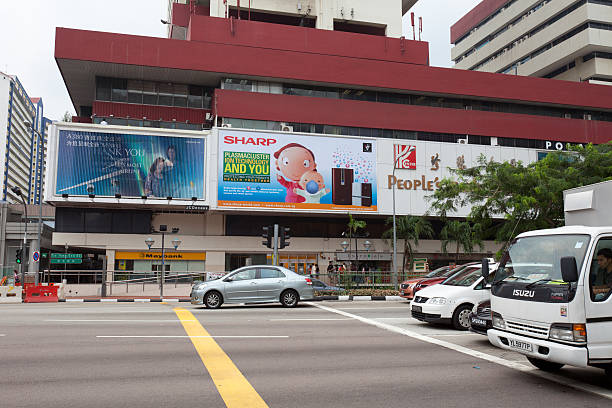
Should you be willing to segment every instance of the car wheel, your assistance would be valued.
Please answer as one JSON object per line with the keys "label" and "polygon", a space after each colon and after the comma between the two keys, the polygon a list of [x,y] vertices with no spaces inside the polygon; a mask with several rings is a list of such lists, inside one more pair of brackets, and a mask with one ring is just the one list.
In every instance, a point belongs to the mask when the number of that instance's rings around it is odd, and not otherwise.
{"label": "car wheel", "polygon": [[469,316],[473,306],[465,304],[458,307],[455,311],[452,318],[452,324],[455,329],[460,330],[468,330],[470,327],[470,323]]}
{"label": "car wheel", "polygon": [[547,361],[531,357],[527,357],[528,361],[533,365],[538,368],[544,371],[551,372],[560,370],[564,365],[564,364]]}
{"label": "car wheel", "polygon": [[285,307],[293,307],[297,306],[299,299],[299,297],[298,293],[294,290],[286,290],[281,294],[280,299],[281,304]]}
{"label": "car wheel", "polygon": [[206,294],[204,299],[204,303],[206,307],[206,308],[215,309],[219,308],[223,302],[223,301],[222,297],[220,293],[216,291],[211,291]]}

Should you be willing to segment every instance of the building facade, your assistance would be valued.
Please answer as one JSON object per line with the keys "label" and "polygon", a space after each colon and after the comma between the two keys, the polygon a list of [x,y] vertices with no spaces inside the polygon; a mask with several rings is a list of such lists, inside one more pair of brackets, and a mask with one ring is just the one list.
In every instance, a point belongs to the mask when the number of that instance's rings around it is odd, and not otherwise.
{"label": "building facade", "polygon": [[36,205],[40,199],[40,183],[45,182],[42,178],[45,156],[41,137],[45,137],[50,121],[44,117],[42,98],[30,98],[17,77],[0,73],[0,127],[3,133],[3,137],[0,141],[0,150],[2,178],[2,200],[11,203],[21,203],[21,198],[13,193],[11,187],[19,187],[27,203]]}
{"label": "building facade", "polygon": [[469,70],[539,77],[609,85],[612,81],[612,2],[605,0],[484,0],[451,27],[452,58],[455,68]]}
{"label": "building facade", "polygon": [[[53,129],[50,143],[47,199],[57,207],[53,244],[107,256],[107,269],[148,273],[159,270],[159,235],[150,251],[145,243],[153,227],[180,228],[172,237],[182,241],[165,266],[176,273],[204,269],[219,272],[249,263],[265,263],[272,252],[261,243],[262,226],[277,224],[291,228],[291,245],[281,251],[281,262],[300,272],[316,262],[323,271],[329,262],[357,261],[361,265],[388,271],[391,267],[391,246],[383,237],[394,207],[398,215],[428,215],[427,197],[451,168],[470,166],[482,156],[495,160],[535,161],[551,149],[563,149],[566,143],[607,143],[612,129],[612,89],[604,86],[429,67],[427,43],[382,35],[301,26],[293,20],[251,21],[230,1],[228,15],[214,16],[199,4],[192,5],[172,4],[172,23],[185,28],[185,39],[155,38],[57,28],[55,57],[78,114],[71,125],[58,125]],[[434,264],[447,262],[453,257],[442,253],[439,239],[421,241],[417,253]],[[368,235],[343,245],[349,213],[366,221]],[[303,164],[300,174],[287,170],[296,161],[286,157],[288,149]],[[496,252],[498,245],[488,241],[476,258]],[[168,183],[171,171],[182,160],[184,172],[173,173],[179,182]],[[186,22],[177,20],[180,7],[187,7]],[[432,219],[437,232],[443,225]],[[455,216],[464,217],[469,209],[464,209]],[[401,156],[401,168],[393,164]],[[110,148],[114,155],[101,155]]]}

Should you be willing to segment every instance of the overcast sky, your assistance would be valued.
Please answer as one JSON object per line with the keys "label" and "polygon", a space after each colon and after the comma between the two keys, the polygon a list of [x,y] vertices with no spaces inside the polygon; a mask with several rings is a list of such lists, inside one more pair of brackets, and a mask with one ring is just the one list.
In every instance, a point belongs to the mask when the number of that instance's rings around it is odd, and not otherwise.
{"label": "overcast sky", "polygon": [[[166,37],[166,27],[160,22],[160,18],[167,18],[167,0],[106,0],[102,1],[80,0],[19,0],[15,1],[2,1],[3,22],[0,26],[0,71],[17,76],[31,97],[43,97],[45,115],[51,119],[60,119],[67,110],[74,114],[74,110],[54,59],[54,47],[55,27],[64,27],[150,36]],[[416,16],[423,16],[423,27],[422,40],[430,42],[430,64],[436,66],[451,67],[450,55],[449,30],[451,25],[477,4],[480,0],[421,0],[412,10]],[[413,38],[408,15],[404,19],[404,33],[407,38]]]}

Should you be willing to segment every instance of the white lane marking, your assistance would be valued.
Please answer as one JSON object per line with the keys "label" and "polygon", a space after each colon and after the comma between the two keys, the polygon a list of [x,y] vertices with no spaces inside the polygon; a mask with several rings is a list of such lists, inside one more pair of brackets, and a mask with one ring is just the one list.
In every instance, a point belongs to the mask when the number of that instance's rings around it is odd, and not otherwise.
{"label": "white lane marking", "polygon": [[[241,339],[260,339],[289,338],[289,336],[204,336],[172,335],[115,335],[117,336],[109,335],[98,335],[97,338],[227,338],[234,339],[232,338]],[[190,320],[182,320],[185,321],[192,321]]]}
{"label": "white lane marking", "polygon": [[354,319],[348,318],[288,318],[286,319],[269,319],[269,321],[343,321],[352,320]]}
{"label": "white lane marking", "polygon": [[0,337],[2,337],[6,336],[6,334],[0,334]]}
{"label": "white lane marking", "polygon": [[[176,320],[162,320],[146,319],[142,320],[122,319],[124,320],[116,319],[48,319],[44,321],[51,322],[89,322],[98,323],[115,322],[128,322],[132,323],[139,322],[151,323],[166,322],[180,323],[180,321],[175,319]],[[186,321],[198,321],[196,320],[183,320]]]}
{"label": "white lane marking", "polygon": [[391,309],[403,309],[407,311],[408,312],[410,311],[409,306],[408,304],[404,307],[393,306],[389,307],[339,307],[338,310],[372,310]]}
{"label": "white lane marking", "polygon": [[392,332],[410,337],[419,340],[444,347],[464,354],[494,363],[523,372],[531,374],[575,389],[580,391],[584,391],[610,399],[612,399],[612,390],[607,390],[603,388],[589,384],[583,383],[576,383],[575,380],[566,378],[560,375],[546,372],[533,367],[529,367],[521,363],[508,360],[445,341],[440,339],[434,338],[382,322],[356,315],[329,307],[309,302],[304,302],[311,305],[330,312],[353,318],[364,323],[372,325]]}

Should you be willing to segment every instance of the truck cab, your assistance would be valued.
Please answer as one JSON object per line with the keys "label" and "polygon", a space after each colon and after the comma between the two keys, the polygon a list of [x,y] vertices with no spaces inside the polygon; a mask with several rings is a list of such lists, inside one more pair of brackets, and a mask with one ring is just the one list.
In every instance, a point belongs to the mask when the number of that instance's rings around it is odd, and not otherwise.
{"label": "truck cab", "polygon": [[554,229],[533,231],[521,234],[513,241],[501,260],[491,287],[491,308],[493,328],[487,332],[492,345],[524,354],[532,364],[539,368],[550,371],[559,369],[564,365],[583,367],[591,366],[605,369],[610,381],[612,381],[612,227],[568,226]]}

